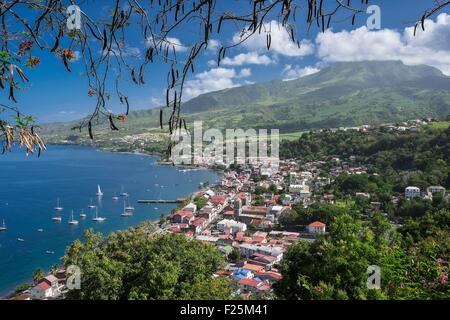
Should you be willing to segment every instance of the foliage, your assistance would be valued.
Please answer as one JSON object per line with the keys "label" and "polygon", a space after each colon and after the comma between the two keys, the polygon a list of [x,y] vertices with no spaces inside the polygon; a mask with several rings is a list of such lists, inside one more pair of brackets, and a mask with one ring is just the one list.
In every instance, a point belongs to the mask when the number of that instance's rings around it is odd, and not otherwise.
{"label": "foliage", "polygon": [[145,300],[150,299],[227,299],[231,294],[227,283],[220,279],[214,279],[212,275],[224,262],[221,253],[211,245],[196,241],[189,241],[183,236],[171,234],[149,236],[143,229],[132,229],[125,231],[111,234],[105,238],[88,230],[84,236],[85,242],[77,240],[68,248],[63,259],[65,265],[75,264],[82,269],[82,281],[81,290],[70,291],[69,299],[106,299],[110,300],[129,299]]}

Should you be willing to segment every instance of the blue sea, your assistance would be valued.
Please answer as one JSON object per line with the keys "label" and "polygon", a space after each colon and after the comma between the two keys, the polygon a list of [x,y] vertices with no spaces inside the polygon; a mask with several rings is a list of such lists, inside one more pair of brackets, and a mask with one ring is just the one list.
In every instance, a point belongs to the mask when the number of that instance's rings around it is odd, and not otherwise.
{"label": "blue sea", "polygon": [[[157,158],[143,155],[105,152],[91,148],[59,146],[50,145],[40,158],[34,156],[26,157],[25,153],[18,150],[0,157],[0,225],[5,220],[7,231],[0,232],[0,297],[14,289],[16,285],[30,281],[33,273],[37,268],[49,269],[53,264],[59,263],[66,247],[76,239],[80,238],[86,229],[91,228],[104,234],[134,226],[145,220],[158,220],[161,214],[167,214],[177,205],[173,204],[138,204],[137,199],[175,199],[179,197],[185,197],[198,190],[199,184],[207,181],[214,184],[219,178],[218,173],[207,170],[200,170],[183,172],[172,166],[161,166],[156,163]],[[111,198],[115,195],[119,196],[121,192],[129,193],[129,203],[135,207],[134,216],[125,218],[120,216],[123,210],[123,197],[116,201]],[[60,213],[62,222],[55,222],[51,218],[57,215],[54,209],[58,197],[64,210]],[[94,205],[98,206],[98,215],[107,218],[104,222],[91,221],[96,210],[89,209],[91,198]],[[72,209],[74,213],[74,218],[80,222],[77,226],[68,224]],[[100,185],[104,195],[100,198],[96,196],[97,185]],[[79,215],[82,209],[87,216],[84,220]],[[25,241],[17,241],[18,237]]]}

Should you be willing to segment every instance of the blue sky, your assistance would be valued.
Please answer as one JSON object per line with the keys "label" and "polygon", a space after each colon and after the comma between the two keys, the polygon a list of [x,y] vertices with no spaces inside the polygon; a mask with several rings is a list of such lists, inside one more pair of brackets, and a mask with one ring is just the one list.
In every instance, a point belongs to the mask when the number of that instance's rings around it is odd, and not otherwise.
{"label": "blue sky", "polygon": [[[196,63],[196,73],[189,78],[186,84],[185,100],[203,93],[247,84],[277,80],[286,80],[301,77],[316,72],[330,64],[337,61],[384,60],[401,60],[407,64],[430,64],[450,75],[450,16],[443,14],[427,22],[427,31],[415,37],[410,36],[413,23],[433,1],[417,0],[380,0],[371,2],[381,7],[381,30],[369,31],[365,26],[368,15],[359,15],[355,27],[348,21],[333,24],[332,29],[323,34],[317,30],[298,33],[303,45],[299,49],[289,42],[286,32],[271,24],[272,46],[270,52],[265,49],[265,35],[252,37],[245,45],[229,51],[219,69],[215,63],[218,44],[230,44],[237,39],[240,30],[228,24],[219,36],[215,33],[210,37],[214,40]],[[25,113],[35,115],[40,122],[48,122],[77,119],[83,117],[94,109],[95,99],[87,96],[88,85],[81,75],[82,69],[81,61],[72,63],[72,73],[66,72],[60,60],[52,54],[36,53],[42,60],[40,67],[34,70],[27,70],[27,74],[31,81],[17,94],[18,102],[17,106]],[[132,84],[128,75],[123,75],[122,90],[129,98],[133,110],[157,107],[163,104],[166,80],[167,66],[162,63],[155,63],[149,67],[146,77],[146,84],[142,86]],[[195,26],[187,26],[171,35],[179,43],[187,47],[194,42],[199,33]],[[89,14],[102,16],[108,13],[108,1],[103,0],[81,8]],[[142,39],[131,36],[128,43],[129,51],[139,57],[145,50],[145,44]],[[247,1],[235,0],[221,3],[228,11],[240,12]],[[118,103],[112,100],[110,108],[118,111]],[[7,102],[4,94],[0,101]],[[303,21],[299,18],[299,31]]]}

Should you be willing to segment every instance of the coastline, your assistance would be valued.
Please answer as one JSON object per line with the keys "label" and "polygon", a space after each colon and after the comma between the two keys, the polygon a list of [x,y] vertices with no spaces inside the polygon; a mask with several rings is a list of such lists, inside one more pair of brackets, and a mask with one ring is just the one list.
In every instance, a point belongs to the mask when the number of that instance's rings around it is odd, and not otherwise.
{"label": "coastline", "polygon": [[[91,149],[97,152],[107,153],[114,154],[112,153],[126,154],[140,156],[150,157],[154,158],[154,166],[165,166],[159,162],[160,158],[160,155],[138,152],[106,150],[97,146],[82,145],[76,144],[56,144],[52,143],[47,146],[72,147],[83,149]],[[150,234],[153,234],[161,232],[161,226],[160,222],[158,218],[154,217],[155,218],[149,218],[142,220],[135,224],[129,226],[125,228],[116,228],[116,230],[105,233],[102,232],[105,236],[111,233],[111,232],[127,230],[129,228],[134,228],[138,226],[142,223],[149,222],[155,225],[156,229]],[[15,291],[15,285],[14,287],[3,289],[4,293],[1,295],[0,299],[6,299],[12,295]],[[196,186],[192,186],[192,190],[190,192],[186,193],[185,197],[192,197],[193,194],[199,190],[197,184]],[[160,216],[167,216],[171,214],[172,209],[167,209],[167,211],[162,212]],[[215,170],[207,168],[203,168],[209,171],[219,173]],[[30,274],[29,279],[25,282],[27,283],[31,282],[31,278],[32,274]],[[54,260],[59,262],[61,256]],[[50,269],[44,268],[47,273]],[[73,242],[71,241],[65,248]],[[215,181],[219,180],[219,176]]]}

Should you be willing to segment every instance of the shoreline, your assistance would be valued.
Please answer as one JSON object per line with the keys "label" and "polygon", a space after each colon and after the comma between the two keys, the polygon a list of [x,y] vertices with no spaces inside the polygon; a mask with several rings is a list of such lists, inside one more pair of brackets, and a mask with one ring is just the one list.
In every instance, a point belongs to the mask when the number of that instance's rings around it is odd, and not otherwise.
{"label": "shoreline", "polygon": [[[81,145],[73,144],[49,144],[48,146],[68,147],[83,148],[92,149],[98,152],[116,153],[127,154],[137,156],[142,156],[155,158],[153,165],[158,166],[164,166],[164,164],[159,163],[160,157],[159,155],[143,153],[139,152],[126,152],[109,150],[105,150],[101,148],[94,146]],[[136,224],[137,225],[130,226],[124,229],[118,229],[102,235],[106,236],[114,232],[119,232],[124,231],[130,228],[137,228],[140,224],[149,222],[155,225],[156,229],[150,233],[151,235],[161,233],[163,229],[162,230],[159,218],[152,218],[143,220]],[[5,288],[4,293],[0,295],[0,300],[9,299],[15,295],[15,287],[10,288]],[[186,195],[186,199],[191,198],[196,192],[200,190],[198,186],[193,186],[193,190]],[[171,210],[162,213],[159,217],[163,216],[167,217],[171,214]],[[215,170],[211,168],[202,168],[205,170],[209,170],[216,173],[220,174],[219,170]],[[32,276],[30,273],[30,285],[32,281]],[[214,183],[218,182],[220,180],[219,176]],[[182,167],[174,165],[178,170]],[[74,242],[70,242],[66,247],[71,245]],[[59,262],[61,257],[58,257],[57,261]],[[44,272],[48,273],[49,269]],[[77,238],[78,240],[81,238]]]}

